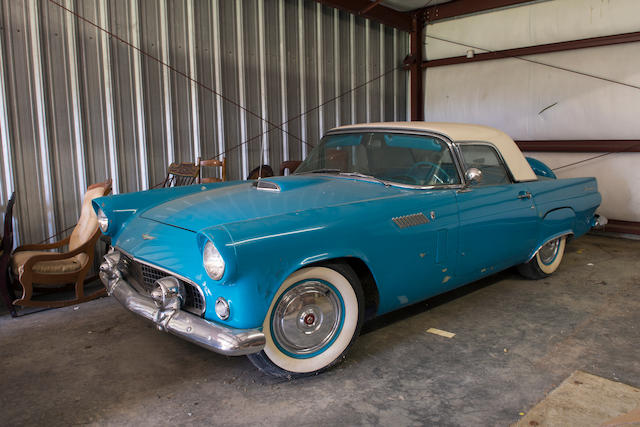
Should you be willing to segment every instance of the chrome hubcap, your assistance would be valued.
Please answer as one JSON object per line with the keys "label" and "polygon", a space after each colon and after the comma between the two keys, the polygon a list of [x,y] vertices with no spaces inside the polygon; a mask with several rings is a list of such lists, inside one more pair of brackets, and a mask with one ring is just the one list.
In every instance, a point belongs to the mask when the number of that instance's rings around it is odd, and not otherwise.
{"label": "chrome hubcap", "polygon": [[560,239],[558,238],[546,244],[540,248],[539,252],[539,256],[542,263],[546,265],[551,264],[554,260],[557,254],[559,247]]}
{"label": "chrome hubcap", "polygon": [[341,301],[335,290],[326,284],[319,281],[312,280],[303,282],[290,289],[283,294],[274,309],[272,320],[272,329],[275,341],[286,351],[295,355],[307,355],[319,350],[331,342],[338,332],[343,311]]}

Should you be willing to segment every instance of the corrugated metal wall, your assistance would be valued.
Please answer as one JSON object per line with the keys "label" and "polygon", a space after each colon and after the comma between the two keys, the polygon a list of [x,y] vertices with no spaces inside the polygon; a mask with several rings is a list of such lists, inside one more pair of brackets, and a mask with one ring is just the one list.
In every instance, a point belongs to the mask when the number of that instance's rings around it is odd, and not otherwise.
{"label": "corrugated metal wall", "polygon": [[[88,184],[112,178],[115,192],[139,191],[162,181],[170,161],[192,161],[199,156],[211,158],[225,151],[230,179],[243,179],[262,159],[277,170],[282,160],[303,158],[310,148],[299,140],[315,145],[324,131],[339,124],[406,119],[406,73],[401,69],[298,118],[301,114],[398,66],[408,51],[408,34],[306,0],[0,0],[0,134],[2,146],[0,206],[4,207],[12,189],[17,190],[18,239],[24,242],[38,241],[77,222],[81,198]],[[297,116],[283,126],[285,133],[213,94],[208,87],[277,125]],[[56,2],[141,49],[143,54],[61,8]],[[196,83],[145,55],[149,54],[191,77]],[[270,129],[275,129],[234,150],[237,145]]]}

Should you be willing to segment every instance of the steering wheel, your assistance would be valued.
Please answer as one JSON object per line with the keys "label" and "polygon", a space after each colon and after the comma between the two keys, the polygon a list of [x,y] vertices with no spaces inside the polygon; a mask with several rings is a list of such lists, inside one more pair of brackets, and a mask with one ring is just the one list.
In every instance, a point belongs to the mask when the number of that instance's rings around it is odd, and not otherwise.
{"label": "steering wheel", "polygon": [[[407,174],[407,175],[414,176],[418,170],[418,169],[422,169],[429,165],[430,169],[430,173],[423,179],[428,182],[433,178],[438,182],[442,184],[450,182],[451,178],[443,168],[436,164],[431,162],[426,161],[422,161],[414,164]],[[438,176],[439,173],[442,176]]]}

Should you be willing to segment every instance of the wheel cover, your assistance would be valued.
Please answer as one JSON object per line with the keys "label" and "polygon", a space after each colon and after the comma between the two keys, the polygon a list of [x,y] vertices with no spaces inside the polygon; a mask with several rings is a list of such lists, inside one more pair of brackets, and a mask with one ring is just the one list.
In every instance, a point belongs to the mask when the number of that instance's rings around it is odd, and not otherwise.
{"label": "wheel cover", "polygon": [[344,304],[338,291],[328,282],[321,280],[304,280],[293,285],[280,296],[272,312],[271,321],[272,336],[277,347],[286,354],[295,358],[301,358],[312,357],[328,348],[339,334],[344,320]]}
{"label": "wheel cover", "polygon": [[549,242],[540,248],[539,253],[539,258],[542,263],[546,265],[551,265],[557,256],[560,245],[560,237]]}

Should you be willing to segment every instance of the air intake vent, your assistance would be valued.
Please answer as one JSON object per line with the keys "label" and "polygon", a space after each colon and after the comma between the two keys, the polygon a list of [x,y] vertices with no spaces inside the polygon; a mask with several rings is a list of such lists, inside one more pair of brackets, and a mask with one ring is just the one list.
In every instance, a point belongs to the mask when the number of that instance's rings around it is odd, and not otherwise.
{"label": "air intake vent", "polygon": [[393,222],[401,229],[420,225],[425,224],[429,222],[428,218],[422,213],[417,213],[419,214],[414,214],[392,218]]}
{"label": "air intake vent", "polygon": [[253,184],[256,188],[257,189],[263,191],[268,191],[277,192],[281,191],[280,187],[275,183],[271,181],[260,179]]}

